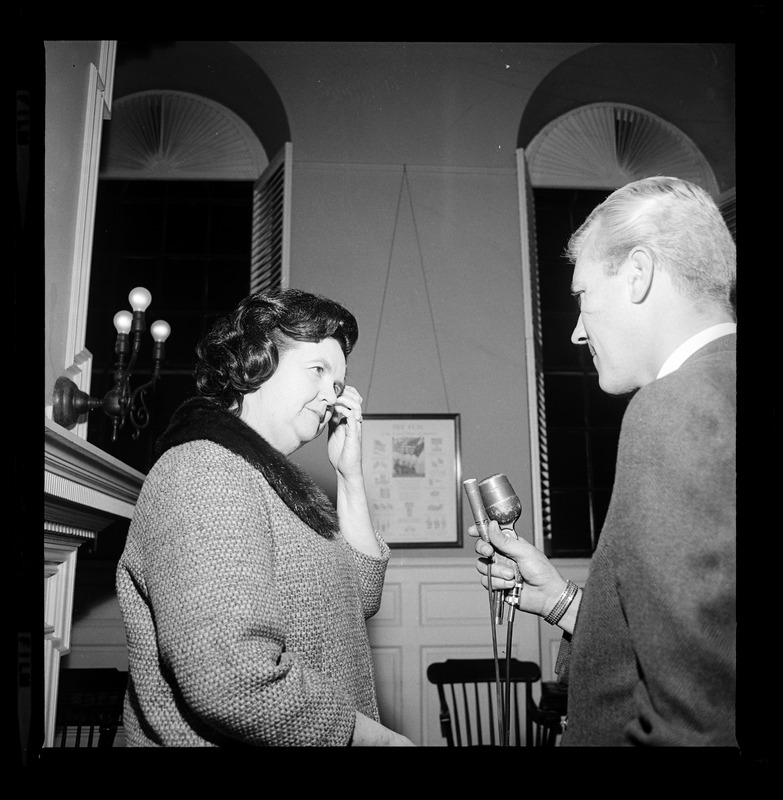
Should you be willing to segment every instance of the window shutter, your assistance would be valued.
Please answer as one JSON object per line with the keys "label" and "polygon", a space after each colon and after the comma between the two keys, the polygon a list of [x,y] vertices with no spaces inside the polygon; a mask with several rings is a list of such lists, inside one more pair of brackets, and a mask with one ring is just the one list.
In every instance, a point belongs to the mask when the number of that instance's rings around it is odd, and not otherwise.
{"label": "window shutter", "polygon": [[528,397],[528,419],[531,448],[531,467],[533,490],[534,543],[539,549],[544,550],[544,540],[551,538],[551,511],[545,399],[542,341],[542,332],[538,276],[535,213],[531,180],[524,150],[518,149],[517,154],[517,165],[520,220],[522,270]]}
{"label": "window shutter", "polygon": [[736,191],[734,188],[722,194],[718,200],[718,205],[722,215],[733,237],[736,242]]}
{"label": "window shutter", "polygon": [[287,287],[289,282],[291,190],[292,145],[289,141],[271,161],[254,185],[253,196],[253,212],[250,277],[250,293],[256,293],[280,286]]}

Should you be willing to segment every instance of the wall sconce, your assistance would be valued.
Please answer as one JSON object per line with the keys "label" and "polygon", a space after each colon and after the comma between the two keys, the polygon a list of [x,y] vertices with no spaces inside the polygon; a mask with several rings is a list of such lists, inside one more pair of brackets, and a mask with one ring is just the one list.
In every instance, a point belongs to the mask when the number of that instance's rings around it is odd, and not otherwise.
{"label": "wall sconce", "polygon": [[129,300],[133,313],[123,310],[114,315],[114,325],[117,331],[115,350],[117,361],[115,365],[113,388],[101,399],[92,397],[80,390],[72,380],[64,376],[56,380],[53,396],[53,418],[56,423],[68,428],[72,427],[81,415],[98,408],[103,408],[105,414],[112,419],[113,426],[111,440],[116,442],[117,432],[129,419],[134,428],[132,439],[138,439],[141,430],[148,426],[150,419],[150,412],[146,404],[146,392],[159,378],[160,365],[164,359],[164,344],[171,332],[170,324],[163,320],[156,320],[149,329],[153,339],[153,365],[151,379],[131,392],[130,381],[141,344],[142,335],[146,328],[145,312],[152,300],[150,292],[142,287],[136,287],[129,293]]}

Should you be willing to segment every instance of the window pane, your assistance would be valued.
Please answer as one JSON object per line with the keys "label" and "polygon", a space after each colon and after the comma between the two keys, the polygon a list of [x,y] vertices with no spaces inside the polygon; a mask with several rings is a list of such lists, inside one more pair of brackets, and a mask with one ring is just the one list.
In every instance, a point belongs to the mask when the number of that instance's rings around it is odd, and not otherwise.
{"label": "window pane", "polygon": [[575,557],[592,553],[588,496],[587,491],[569,491],[567,492],[553,492],[551,499],[552,527],[553,533],[548,555],[555,557]]}
{"label": "window pane", "polygon": [[579,371],[579,348],[572,343],[570,338],[576,322],[576,315],[572,313],[552,312],[544,312],[542,316],[542,342],[544,362],[549,370],[562,370]]}
{"label": "window pane", "polygon": [[166,318],[173,330],[165,345],[165,365],[170,368],[185,369],[192,369],[196,358],[195,349],[198,342],[204,334],[204,322],[201,314],[194,312],[171,312]]}
{"label": "window pane", "polygon": [[166,220],[166,252],[186,254],[204,252],[208,235],[209,209],[206,205],[191,203],[168,204]]}
{"label": "window pane", "polygon": [[117,216],[118,229],[117,234],[117,245],[120,250],[130,250],[137,253],[159,253],[163,247],[164,235],[164,208],[161,204],[143,203],[124,203],[122,209],[122,213]]}
{"label": "window pane", "polygon": [[541,308],[548,311],[558,311],[567,312],[572,315],[571,328],[576,324],[577,314],[577,308],[575,300],[571,294],[571,283],[573,272],[573,266],[561,258],[556,261],[548,260],[538,265],[539,271],[539,287]]}
{"label": "window pane", "polygon": [[133,288],[140,286],[147,288],[152,294],[153,303],[157,303],[158,291],[159,291],[158,278],[161,266],[161,259],[156,255],[145,256],[128,254],[117,257],[113,285],[113,292],[118,302],[117,309],[130,309],[128,295]]}
{"label": "window pane", "polygon": [[538,304],[541,310],[542,360],[546,412],[548,488],[552,508],[551,537],[546,544],[548,555],[584,557],[592,554],[608,504],[614,472],[618,430],[627,400],[608,396],[599,389],[595,367],[587,347],[571,344],[571,336],[579,313],[569,290],[574,267],[565,260],[563,253],[570,237],[596,205],[609,194],[605,190],[537,189],[533,190],[536,223]]}
{"label": "window pane", "polygon": [[584,427],[585,421],[583,399],[583,380],[581,375],[573,375],[549,374],[544,378],[547,424],[556,427]]}
{"label": "window pane", "polygon": [[553,491],[567,487],[587,488],[588,482],[586,436],[583,431],[566,430],[549,427],[548,432],[548,447],[550,486]]}
{"label": "window pane", "polygon": [[164,268],[160,270],[160,300],[169,310],[169,315],[175,311],[183,311],[193,313],[194,310],[200,312],[204,304],[206,273],[206,265],[203,259],[185,258],[168,258]]}
{"label": "window pane", "polygon": [[249,293],[249,260],[211,259],[207,267],[207,297],[206,306],[208,310],[221,314],[227,313],[234,309],[241,299]]}
{"label": "window pane", "polygon": [[573,231],[570,210],[571,200],[569,196],[574,194],[568,190],[534,189],[534,195],[535,199],[536,241],[540,261],[549,258],[556,259],[560,257],[569,237]]}
{"label": "window pane", "polygon": [[[101,398],[113,385],[115,331],[112,322],[115,311],[129,309],[128,294],[134,286],[145,286],[152,294],[152,303],[146,313],[147,326],[131,381],[132,391],[149,379],[153,341],[148,331],[155,319],[165,319],[173,328],[166,343],[160,381],[156,384],[151,424],[136,441],[131,438],[132,428],[129,421],[115,443],[111,443],[111,420],[98,410],[88,415],[88,440],[145,473],[151,462],[153,442],[164,429],[174,408],[196,390],[192,375],[196,345],[217,314],[230,310],[249,291],[252,191],[252,182],[152,181],[100,181],[99,185],[89,304],[85,346],[94,354],[91,395]],[[220,252],[210,251],[210,243],[222,246]],[[222,231],[210,236],[217,225]]]}
{"label": "window pane", "polygon": [[246,202],[242,205],[228,204],[224,206],[213,206],[210,233],[209,248],[211,252],[235,255],[245,256],[249,265],[251,239],[247,232],[251,230],[252,218],[251,208],[252,196],[248,187]]}

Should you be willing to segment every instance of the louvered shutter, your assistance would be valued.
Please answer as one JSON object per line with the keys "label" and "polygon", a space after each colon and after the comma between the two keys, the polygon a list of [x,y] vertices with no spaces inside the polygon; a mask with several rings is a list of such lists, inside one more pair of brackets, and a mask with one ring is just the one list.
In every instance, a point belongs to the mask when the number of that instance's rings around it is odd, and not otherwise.
{"label": "louvered shutter", "polygon": [[721,196],[718,201],[718,205],[722,215],[733,237],[736,242],[736,190],[733,188]]}
{"label": "louvered shutter", "polygon": [[528,399],[528,414],[533,492],[534,544],[543,551],[545,539],[551,538],[551,511],[545,399],[541,317],[538,278],[535,214],[532,187],[524,150],[518,149],[517,163],[521,242],[521,249]]}
{"label": "louvered shutter", "polygon": [[286,143],[283,148],[272,160],[254,185],[250,280],[250,293],[262,292],[277,286],[287,287],[289,282],[291,185],[292,143]]}

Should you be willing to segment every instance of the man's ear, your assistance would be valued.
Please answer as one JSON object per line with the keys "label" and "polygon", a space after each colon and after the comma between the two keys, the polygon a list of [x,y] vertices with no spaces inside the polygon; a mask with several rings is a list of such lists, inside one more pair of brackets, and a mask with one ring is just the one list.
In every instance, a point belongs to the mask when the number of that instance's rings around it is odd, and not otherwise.
{"label": "man's ear", "polygon": [[653,257],[645,247],[635,247],[628,256],[628,264],[629,270],[627,276],[629,295],[632,303],[641,303],[647,297],[652,285],[655,270]]}

